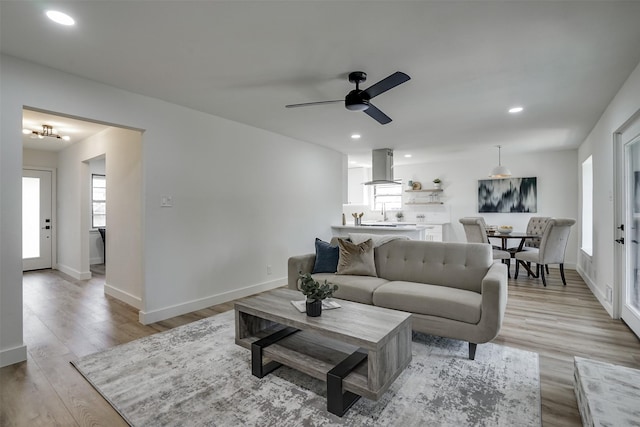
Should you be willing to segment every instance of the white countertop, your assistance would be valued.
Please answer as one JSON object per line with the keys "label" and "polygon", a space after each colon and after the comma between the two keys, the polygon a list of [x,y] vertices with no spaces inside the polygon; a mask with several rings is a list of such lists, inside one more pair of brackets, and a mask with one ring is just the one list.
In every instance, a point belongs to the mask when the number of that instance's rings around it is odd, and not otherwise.
{"label": "white countertop", "polygon": [[370,230],[404,231],[421,230],[429,227],[435,225],[442,225],[446,223],[433,224],[435,223],[415,223],[381,222],[377,222],[378,225],[374,225],[369,223],[365,223],[362,225],[357,226],[352,224],[342,225],[333,225],[332,228],[339,229],[347,229]]}

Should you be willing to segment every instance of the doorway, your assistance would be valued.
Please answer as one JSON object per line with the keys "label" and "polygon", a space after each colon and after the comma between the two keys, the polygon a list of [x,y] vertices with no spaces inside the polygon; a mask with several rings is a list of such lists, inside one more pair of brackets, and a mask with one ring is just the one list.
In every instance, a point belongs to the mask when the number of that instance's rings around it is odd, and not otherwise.
{"label": "doorway", "polygon": [[23,169],[22,180],[22,247],[23,271],[52,268],[53,235],[54,219],[52,214],[53,192],[53,171],[49,170]]}
{"label": "doorway", "polygon": [[618,173],[622,191],[619,200],[618,212],[620,211],[618,228],[620,237],[616,241],[619,247],[618,266],[620,282],[618,311],[622,320],[629,326],[636,335],[640,338],[640,178],[640,115],[636,115],[635,119],[630,122],[621,133],[616,134],[619,163]]}

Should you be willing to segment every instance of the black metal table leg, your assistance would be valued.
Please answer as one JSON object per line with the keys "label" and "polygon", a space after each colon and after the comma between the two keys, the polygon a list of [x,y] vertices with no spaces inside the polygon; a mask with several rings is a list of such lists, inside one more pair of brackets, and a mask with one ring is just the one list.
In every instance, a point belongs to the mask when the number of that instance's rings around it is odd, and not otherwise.
{"label": "black metal table leg", "polygon": [[361,396],[351,392],[347,391],[343,393],[342,386],[343,379],[347,377],[355,368],[367,358],[367,353],[363,350],[358,350],[350,355],[332,369],[327,374],[327,410],[336,415],[342,417],[347,411]]}
{"label": "black metal table leg", "polygon": [[279,341],[284,338],[300,330],[292,327],[287,327],[252,343],[251,350],[252,372],[253,375],[259,378],[263,377],[282,365],[280,363],[273,361],[263,365],[262,357],[263,349],[264,348]]}

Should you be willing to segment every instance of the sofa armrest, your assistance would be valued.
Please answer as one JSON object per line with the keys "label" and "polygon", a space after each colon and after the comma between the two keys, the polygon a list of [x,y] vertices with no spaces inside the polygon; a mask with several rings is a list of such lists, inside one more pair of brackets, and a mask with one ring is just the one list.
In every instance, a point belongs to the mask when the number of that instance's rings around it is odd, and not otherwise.
{"label": "sofa armrest", "polygon": [[298,290],[298,278],[300,272],[305,273],[311,273],[313,269],[315,261],[315,254],[304,254],[306,255],[293,256],[288,259],[288,288]]}
{"label": "sofa armrest", "polygon": [[503,321],[507,303],[508,277],[507,269],[506,265],[499,263],[493,263],[482,281],[482,320],[484,332],[488,335],[485,336],[486,342],[490,341],[498,335]]}

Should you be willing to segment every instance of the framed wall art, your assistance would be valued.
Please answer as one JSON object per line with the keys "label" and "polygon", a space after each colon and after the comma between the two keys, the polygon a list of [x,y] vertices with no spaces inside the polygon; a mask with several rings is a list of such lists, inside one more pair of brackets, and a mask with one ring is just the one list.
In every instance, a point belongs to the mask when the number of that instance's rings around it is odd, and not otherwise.
{"label": "framed wall art", "polygon": [[537,177],[522,178],[488,179],[478,181],[478,213],[537,213]]}

